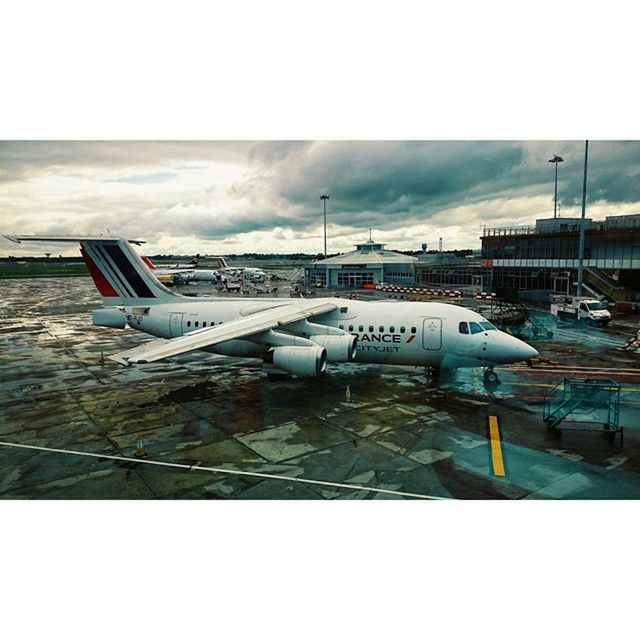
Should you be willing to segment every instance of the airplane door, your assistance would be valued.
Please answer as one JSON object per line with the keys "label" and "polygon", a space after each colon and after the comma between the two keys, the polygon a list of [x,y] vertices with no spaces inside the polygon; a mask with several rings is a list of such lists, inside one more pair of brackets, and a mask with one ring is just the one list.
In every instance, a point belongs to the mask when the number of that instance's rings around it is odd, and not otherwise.
{"label": "airplane door", "polygon": [[183,319],[183,313],[170,313],[169,323],[170,335],[172,337],[177,337],[183,335],[182,323]]}
{"label": "airplane door", "polygon": [[423,329],[422,342],[424,350],[439,350],[442,346],[442,320],[439,318],[426,318],[423,322]]}

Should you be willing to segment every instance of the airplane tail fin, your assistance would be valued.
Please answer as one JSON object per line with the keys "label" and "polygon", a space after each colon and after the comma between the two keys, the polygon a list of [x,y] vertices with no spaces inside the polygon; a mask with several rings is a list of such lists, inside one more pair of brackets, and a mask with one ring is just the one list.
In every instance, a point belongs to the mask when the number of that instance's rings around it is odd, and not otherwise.
{"label": "airplane tail fin", "polygon": [[4,236],[14,242],[30,241],[63,242],[80,242],[80,251],[105,306],[134,305],[145,306],[170,302],[182,297],[172,292],[159,282],[145,262],[133,248],[132,243],[141,244],[139,240],[130,241],[117,236],[72,237],[57,236]]}
{"label": "airplane tail fin", "polygon": [[192,260],[191,263],[193,266],[198,266],[200,257],[200,255],[199,253],[195,255]]}
{"label": "airplane tail fin", "polygon": [[156,270],[157,268],[147,256],[141,256],[142,259],[148,267],[152,270]]}

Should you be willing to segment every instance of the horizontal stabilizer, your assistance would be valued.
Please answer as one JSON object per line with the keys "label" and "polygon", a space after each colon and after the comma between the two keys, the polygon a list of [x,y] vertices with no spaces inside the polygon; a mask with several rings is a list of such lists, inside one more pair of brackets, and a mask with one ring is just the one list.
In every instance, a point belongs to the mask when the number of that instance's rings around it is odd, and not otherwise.
{"label": "horizontal stabilizer", "polygon": [[[116,240],[120,240],[120,237],[111,235],[84,236],[38,235],[25,236],[11,235],[2,235],[8,240],[15,243],[20,243],[24,241],[63,242],[82,242],[95,241]],[[139,245],[144,243],[146,241],[140,240],[128,240],[129,243]]]}

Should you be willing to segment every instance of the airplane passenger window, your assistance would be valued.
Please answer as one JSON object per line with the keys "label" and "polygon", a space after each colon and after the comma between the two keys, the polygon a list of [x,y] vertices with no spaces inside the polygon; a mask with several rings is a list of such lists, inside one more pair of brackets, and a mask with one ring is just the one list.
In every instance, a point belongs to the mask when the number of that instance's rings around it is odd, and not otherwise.
{"label": "airplane passenger window", "polygon": [[358,328],[358,332],[361,333],[365,330],[364,329],[363,325],[360,325]]}
{"label": "airplane passenger window", "polygon": [[353,325],[349,325],[349,329],[348,327],[349,332],[353,332]]}
{"label": "airplane passenger window", "polygon": [[371,334],[374,330],[374,326],[370,325],[368,329],[370,333],[371,331]]}
{"label": "airplane passenger window", "polygon": [[348,311],[348,307],[341,307],[340,310],[341,313],[347,313]]}
{"label": "airplane passenger window", "polygon": [[469,328],[467,323],[465,322],[460,322],[459,325],[459,332],[462,334],[469,334]]}
{"label": "airplane passenger window", "polygon": [[203,321],[202,326],[205,327],[207,326],[207,322],[205,321]]}
{"label": "airplane passenger window", "polygon": [[483,329],[478,323],[474,322],[470,322],[469,325],[472,334],[475,334],[483,332]]}
{"label": "airplane passenger window", "polygon": [[411,333],[414,334],[416,333],[416,327],[411,327]]}
{"label": "airplane passenger window", "polygon": [[195,321],[194,325],[196,326],[194,327],[198,327],[199,325],[199,321]]}
{"label": "airplane passenger window", "polygon": [[187,321],[187,327],[190,327],[191,325],[191,321]]}
{"label": "airplane passenger window", "polygon": [[345,325],[341,324],[339,325],[339,329],[344,330],[344,326]]}
{"label": "airplane passenger window", "polygon": [[389,331],[392,335],[395,331],[395,327],[393,326],[391,326],[389,330]]}
{"label": "airplane passenger window", "polygon": [[382,326],[379,327],[379,332],[382,333],[384,333],[384,327]]}
{"label": "airplane passenger window", "polygon": [[405,333],[405,328],[406,327],[402,326],[400,328],[400,333]]}
{"label": "airplane passenger window", "polygon": [[484,329],[488,331],[497,330],[496,327],[489,322],[488,321],[486,322],[481,322],[480,324]]}

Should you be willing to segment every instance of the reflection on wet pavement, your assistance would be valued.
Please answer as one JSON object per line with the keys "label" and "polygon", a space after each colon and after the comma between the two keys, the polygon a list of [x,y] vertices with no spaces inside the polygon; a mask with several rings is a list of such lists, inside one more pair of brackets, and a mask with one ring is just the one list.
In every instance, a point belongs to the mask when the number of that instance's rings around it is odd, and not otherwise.
{"label": "reflection on wet pavement", "polygon": [[[101,305],[89,278],[3,280],[0,319],[2,412],[0,418],[0,440],[18,443],[112,455],[133,456],[137,434],[141,434],[150,459],[328,481],[442,497],[477,498],[635,498],[640,496],[640,378],[637,359],[614,348],[624,339],[614,333],[586,333],[572,326],[562,327],[552,341],[536,343],[543,360],[532,369],[518,365],[497,369],[502,382],[491,390],[485,389],[481,370],[460,370],[443,376],[437,389],[430,387],[419,369],[368,365],[331,365],[322,379],[269,382],[257,362],[198,353],[147,366],[123,368],[101,357],[136,346],[148,338],[132,330],[101,329],[91,326],[91,311]],[[308,485],[258,477],[238,477],[0,447],[0,498],[245,498],[341,499],[390,497],[374,492]],[[588,377],[613,377],[622,383],[621,422],[625,427],[624,443],[606,440],[601,432],[567,431],[557,440],[541,422],[542,397],[563,377],[578,372]],[[489,415],[499,415],[506,474],[502,479],[492,475],[486,422]],[[343,403],[346,385],[350,385],[353,403]]]}

